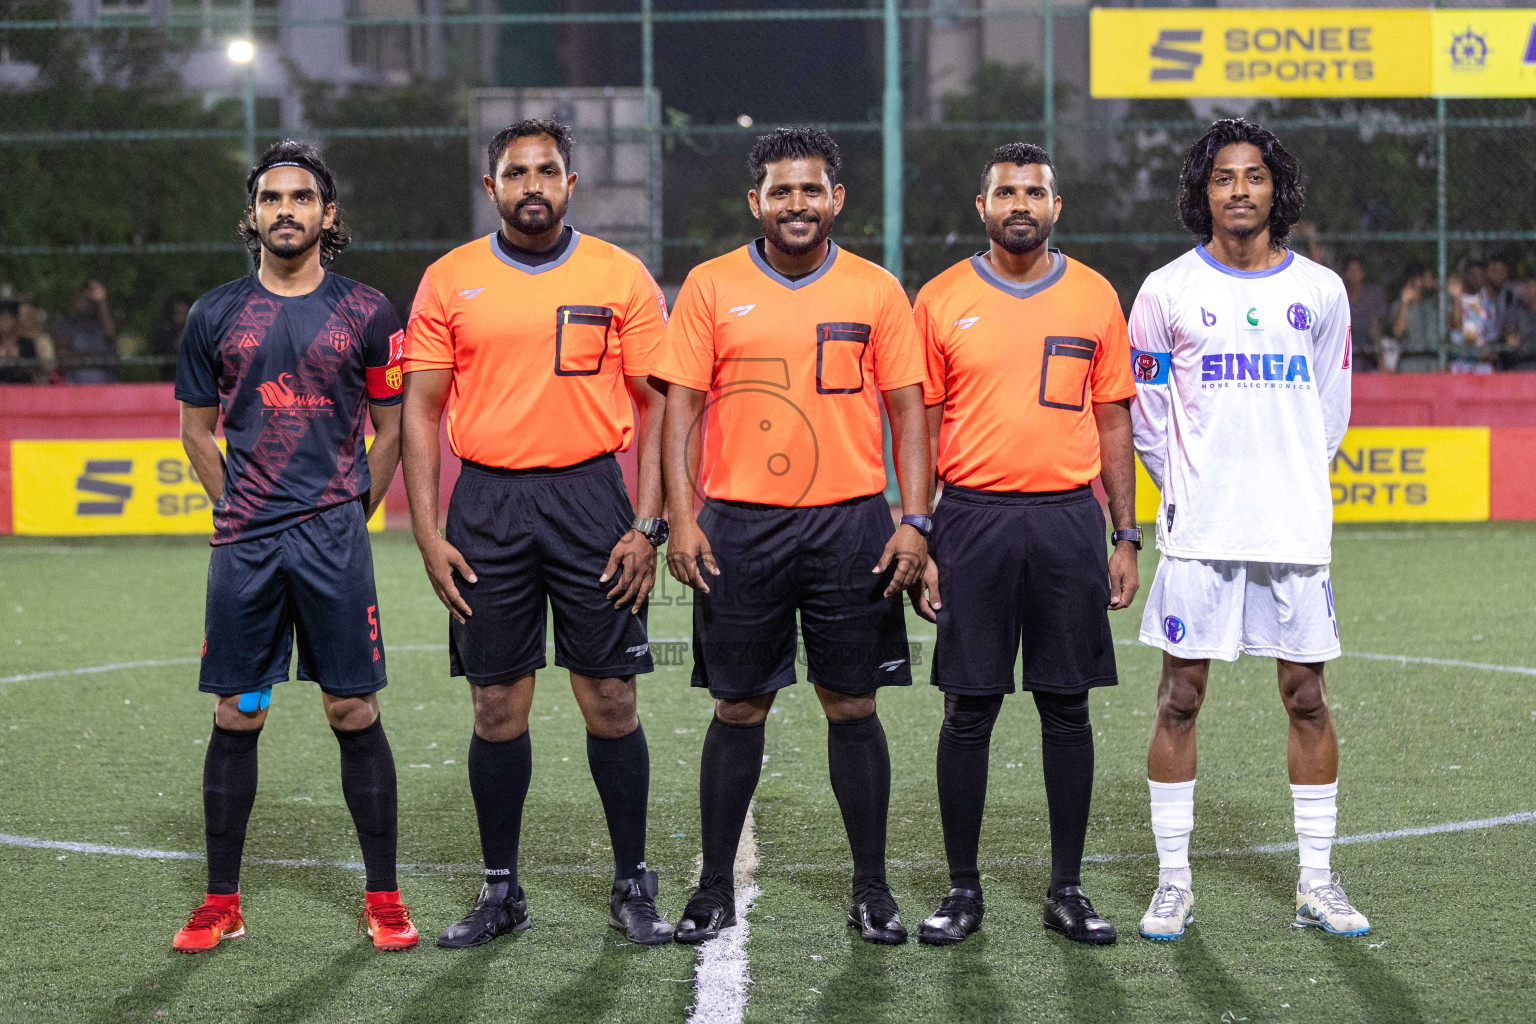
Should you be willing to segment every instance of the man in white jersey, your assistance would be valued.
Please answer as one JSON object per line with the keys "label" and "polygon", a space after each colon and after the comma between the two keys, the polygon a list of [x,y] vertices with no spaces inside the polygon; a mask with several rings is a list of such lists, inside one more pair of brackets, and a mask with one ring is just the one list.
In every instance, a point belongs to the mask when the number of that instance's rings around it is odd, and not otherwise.
{"label": "man in white jersey", "polygon": [[1161,496],[1156,535],[1161,558],[1147,601],[1140,639],[1165,651],[1148,762],[1152,820],[1160,866],[1159,884],[1139,930],[1148,940],[1177,940],[1191,921],[1193,900],[1188,851],[1193,822],[1197,716],[1205,695],[1210,658],[1234,662],[1240,653],[1276,658],[1280,693],[1289,718],[1288,765],[1300,851],[1296,922],[1344,935],[1366,935],[1370,924],[1348,901],[1329,865],[1336,818],[1338,745],[1324,687],[1323,663],[1341,654],[1329,575],[1332,507],[1328,467],[1348,425],[1350,402],[1350,317],[1346,290],[1336,273],[1284,247],[1286,235],[1302,213],[1303,189],[1297,164],[1270,131],[1239,118],[1218,121],[1189,151],[1180,179],[1179,208],[1182,221],[1202,244],[1146,278],[1128,323],[1138,392],[1133,411],[1134,443]]}

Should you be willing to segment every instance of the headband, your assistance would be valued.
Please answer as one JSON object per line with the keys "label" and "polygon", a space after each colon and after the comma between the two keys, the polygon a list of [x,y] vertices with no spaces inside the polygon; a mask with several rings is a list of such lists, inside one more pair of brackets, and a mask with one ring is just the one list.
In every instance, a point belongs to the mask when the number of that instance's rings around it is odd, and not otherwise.
{"label": "headband", "polygon": [[259,179],[261,175],[274,168],[288,166],[296,167],[307,170],[314,176],[324,199],[329,203],[332,199],[326,195],[327,188],[322,176],[318,170],[309,164],[299,161],[289,160],[285,161],[278,161],[262,165],[258,167],[252,180],[253,184],[251,195],[253,199],[255,195],[254,182]]}

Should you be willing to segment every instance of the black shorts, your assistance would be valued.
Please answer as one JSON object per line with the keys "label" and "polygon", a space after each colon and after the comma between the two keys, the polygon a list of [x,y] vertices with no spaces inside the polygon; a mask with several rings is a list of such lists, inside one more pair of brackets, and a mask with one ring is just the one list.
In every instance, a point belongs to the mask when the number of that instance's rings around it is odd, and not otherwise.
{"label": "black shorts", "polygon": [[846,695],[864,694],[882,686],[912,683],[901,596],[882,597],[895,568],[877,576],[871,572],[894,531],[888,504],[879,494],[831,505],[789,508],[707,499],[698,520],[722,574],[707,577],[710,593],[696,595],[693,616],[694,686],[707,687],[715,699],[742,700],[773,692],[796,682],[796,610],[799,614],[809,682]]}
{"label": "black shorts", "polygon": [[554,469],[504,470],[465,461],[452,495],[447,516],[446,535],[478,577],[472,585],[455,574],[455,584],[473,613],[462,625],[450,617],[450,672],[476,685],[505,684],[546,665],[546,597],[554,609],[556,665],[593,678],[624,677],[652,671],[644,609],[636,616],[629,607],[616,608],[606,595],[615,581],[599,582],[615,544],[630,529],[634,515],[616,458],[609,454],[569,467]]}
{"label": "black shorts", "polygon": [[334,696],[357,696],[381,690],[387,683],[369,538],[362,498],[326,510],[277,533],[212,548],[208,576],[204,647],[198,689],[225,696],[257,690],[287,680],[295,633],[299,650],[297,678],[317,682],[322,690]]}
{"label": "black shorts", "polygon": [[1118,682],[1107,606],[1110,599],[1104,513],[1090,488],[1044,493],[998,493],[947,485],[933,515],[934,527],[929,549],[938,565],[940,600],[931,683],[946,692],[973,695],[1005,694],[1015,691],[1014,666],[1022,646],[1022,689],[1070,695]]}

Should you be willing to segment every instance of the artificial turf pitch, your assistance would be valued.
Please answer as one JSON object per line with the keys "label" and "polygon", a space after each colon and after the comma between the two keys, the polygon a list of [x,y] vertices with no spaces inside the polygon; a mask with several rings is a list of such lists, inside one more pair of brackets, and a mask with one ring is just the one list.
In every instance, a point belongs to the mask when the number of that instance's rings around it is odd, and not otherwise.
{"label": "artificial turf pitch", "polygon": [[[1156,877],[1143,768],[1159,653],[1122,642],[1120,687],[1093,691],[1098,767],[1092,822],[1084,886],[1122,937],[1113,948],[1081,948],[1039,927],[1048,853],[1036,717],[1026,696],[1009,699],[994,740],[982,855],[988,910],[981,933],[959,948],[866,946],[843,923],[850,857],[826,774],[824,721],[807,686],[786,690],[773,712],[755,811],[762,892],[751,915],[747,1021],[1499,1021],[1536,1017],[1536,944],[1530,898],[1536,822],[1338,846],[1333,863],[1374,928],[1368,938],[1344,939],[1292,928],[1295,853],[1208,854],[1294,840],[1285,771],[1286,728],[1270,661],[1215,665],[1203,719],[1195,842],[1196,924],[1180,942],[1152,945],[1135,934]],[[242,881],[248,936],[198,958],[172,954],[169,939],[202,894],[203,862],[0,845],[0,1021],[317,1021],[680,1022],[693,1004],[694,949],[629,947],[605,922],[611,860],[576,710],[563,671],[542,670],[531,725],[535,764],[520,857],[535,927],[468,953],[437,950],[431,938],[466,909],[478,885],[478,847],[464,764],[471,719],[464,682],[446,677],[446,623],[405,532],[374,538],[391,685],[379,697],[400,773],[402,887],[424,939],[416,951],[380,955],[355,930],[362,876],[350,868],[249,862],[359,859],[339,784],[336,750],[312,683],[278,686],[260,748],[260,780]],[[213,700],[195,691],[208,548],[196,542],[4,539],[0,546],[0,678],[139,661],[187,662],[0,683],[0,834],[140,849],[202,851],[201,771]],[[1327,670],[1341,746],[1340,836],[1503,816],[1536,808],[1536,644],[1531,639],[1536,528],[1499,525],[1338,528],[1333,580],[1345,650],[1528,667],[1518,672],[1344,657]],[[674,919],[687,896],[698,846],[697,759],[711,705],[687,680],[688,613],[669,580],[649,612],[660,667],[641,683],[641,713],[652,751],[649,862],[662,873],[661,910]],[[925,680],[933,628],[911,616],[919,684],[879,698],[893,759],[891,883],[911,928],[945,891],[933,759],[942,701]],[[1111,616],[1118,639],[1135,638],[1138,608]],[[1144,594],[1157,555],[1141,557]]]}

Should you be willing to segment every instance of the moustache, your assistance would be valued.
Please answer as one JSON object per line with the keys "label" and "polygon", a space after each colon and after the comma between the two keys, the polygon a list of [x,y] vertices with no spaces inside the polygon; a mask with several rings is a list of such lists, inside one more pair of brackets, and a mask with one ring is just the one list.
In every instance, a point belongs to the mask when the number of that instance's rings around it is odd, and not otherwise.
{"label": "moustache", "polygon": [[1033,228],[1038,227],[1038,222],[1034,219],[1026,215],[1015,215],[1008,218],[1003,222],[1003,226],[1006,227],[1017,225],[1026,225]]}
{"label": "moustache", "polygon": [[522,209],[537,206],[542,206],[546,208],[551,208],[551,205],[546,199],[534,197],[521,200],[516,204],[516,209]]}
{"label": "moustache", "polygon": [[777,223],[783,224],[790,223],[801,223],[812,224],[819,223],[820,217],[813,214],[784,214],[777,217]]}

